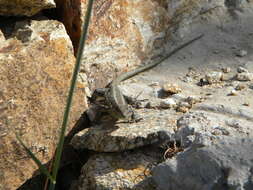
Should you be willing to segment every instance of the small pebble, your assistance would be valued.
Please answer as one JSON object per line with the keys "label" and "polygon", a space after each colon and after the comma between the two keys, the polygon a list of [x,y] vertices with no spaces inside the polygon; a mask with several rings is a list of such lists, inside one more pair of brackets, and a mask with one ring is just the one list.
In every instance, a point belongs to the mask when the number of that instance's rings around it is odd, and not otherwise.
{"label": "small pebble", "polygon": [[236,79],[240,81],[249,81],[253,80],[253,73],[243,72],[244,73],[239,73],[236,75]]}
{"label": "small pebble", "polygon": [[232,89],[228,95],[233,96],[237,96],[238,94],[238,93],[234,88],[233,91]]}
{"label": "small pebble", "polygon": [[172,108],[176,106],[176,101],[172,98],[168,98],[163,100],[162,100],[160,104],[161,107],[164,108]]}
{"label": "small pebble", "polygon": [[148,85],[152,87],[155,86],[159,86],[159,82],[152,82]]}
{"label": "small pebble", "polygon": [[243,84],[238,84],[235,88],[235,90],[239,91],[245,89],[247,87]]}
{"label": "small pebble", "polygon": [[189,111],[189,109],[193,106],[186,102],[180,102],[177,107],[176,110],[178,112],[187,113],[185,112]]}
{"label": "small pebble", "polygon": [[240,67],[237,68],[237,72],[240,73],[247,72],[249,71],[245,68],[240,66]]}
{"label": "small pebble", "polygon": [[186,76],[184,77],[183,77],[182,81],[188,83],[189,83],[193,82],[193,79],[191,77],[187,76]]}
{"label": "small pebble", "polygon": [[201,102],[200,97],[193,96],[189,96],[188,98],[187,96],[186,103],[187,101],[190,105],[197,104],[195,103]]}
{"label": "small pebble", "polygon": [[144,104],[143,103],[143,107],[150,109],[156,108],[160,107],[160,102],[158,101],[151,100],[153,101],[149,101]]}
{"label": "small pebble", "polygon": [[189,108],[185,107],[178,106],[176,110],[178,112],[187,113],[185,112],[189,111]]}
{"label": "small pebble", "polygon": [[222,68],[222,72],[224,73],[228,73],[231,72],[231,68],[229,67],[224,67],[226,68]]}
{"label": "small pebble", "polygon": [[244,106],[249,106],[251,105],[247,102],[243,103]]}
{"label": "small pebble", "polygon": [[176,94],[181,92],[182,91],[180,87],[176,84],[172,84],[169,83],[165,84],[163,86],[163,91],[164,91],[171,94]]}
{"label": "small pebble", "polygon": [[245,50],[240,50],[236,52],[236,56],[241,57],[242,57],[246,56],[248,52]]}
{"label": "small pebble", "polygon": [[213,50],[214,55],[215,54],[218,54],[219,52],[219,50]]}
{"label": "small pebble", "polygon": [[173,94],[171,97],[179,101],[185,101],[187,98],[188,97],[182,94]]}
{"label": "small pebble", "polygon": [[205,78],[208,83],[211,84],[220,82],[223,78],[223,73],[221,72],[212,72],[208,74],[206,74]]}

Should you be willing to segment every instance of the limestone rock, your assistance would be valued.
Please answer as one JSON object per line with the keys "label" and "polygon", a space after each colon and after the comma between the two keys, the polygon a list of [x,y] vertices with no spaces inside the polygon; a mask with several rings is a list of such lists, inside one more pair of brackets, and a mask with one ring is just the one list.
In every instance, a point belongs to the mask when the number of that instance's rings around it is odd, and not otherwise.
{"label": "limestone rock", "polygon": [[[71,42],[62,24],[56,21],[39,20],[41,21],[32,20],[15,23],[10,23],[10,25],[15,25],[13,33],[7,40],[1,37],[0,48],[0,129],[0,189],[8,190],[12,190],[16,189],[29,178],[31,177],[38,168],[18,143],[15,137],[14,132],[18,133],[26,144],[44,164],[51,160],[55,149],[61,124],[66,98],[75,61]],[[85,84],[78,82],[68,127],[68,131],[72,128],[74,124],[79,118],[81,114],[86,108],[85,95],[83,91]]]}
{"label": "limestone rock", "polygon": [[152,173],[154,181],[157,183],[158,189],[165,190],[183,190],[187,189],[202,190],[217,189],[215,190],[230,189],[240,189],[249,190],[253,188],[252,178],[253,176],[251,171],[253,162],[253,142],[252,138],[238,137],[214,136],[210,136],[203,134],[198,134],[196,139],[190,148],[174,157],[173,159],[169,159],[155,167]]}
{"label": "limestone rock", "polygon": [[147,145],[158,143],[162,143],[165,141],[169,141],[171,136],[174,132],[174,130],[167,119],[167,115],[169,116],[168,110],[155,110],[147,109],[149,110],[142,109],[144,110],[138,110],[137,114],[144,119],[136,123],[119,123],[114,126],[106,126],[98,125],[84,130],[76,134],[72,139],[71,144],[77,149],[87,149],[96,151],[101,152],[117,152],[136,148]]}
{"label": "limestone rock", "polygon": [[161,159],[162,155],[161,153],[154,149],[146,148],[141,151],[137,151],[118,153],[114,153],[108,154],[105,153],[97,155],[92,156],[84,166],[83,166],[80,177],[75,189],[82,190],[91,189],[95,190],[118,189],[126,189],[141,190],[139,189],[156,190],[154,183],[151,179],[150,175],[151,167]]}
{"label": "limestone rock", "polygon": [[43,0],[37,1],[39,0],[21,0],[17,1],[9,0],[0,0],[0,15],[9,16],[30,16],[34,15],[40,11],[44,9],[55,8],[56,6],[54,0]]}

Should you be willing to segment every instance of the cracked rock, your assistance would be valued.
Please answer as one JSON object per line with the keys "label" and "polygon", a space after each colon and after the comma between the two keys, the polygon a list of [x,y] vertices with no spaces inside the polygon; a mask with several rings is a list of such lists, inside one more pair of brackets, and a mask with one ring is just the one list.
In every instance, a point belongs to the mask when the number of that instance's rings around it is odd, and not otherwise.
{"label": "cracked rock", "polygon": [[136,148],[147,145],[159,143],[170,140],[172,134],[174,134],[174,129],[168,121],[166,115],[170,115],[169,114],[168,110],[142,110],[138,110],[137,114],[144,119],[140,121],[135,123],[118,122],[115,126],[107,127],[102,125],[97,125],[87,129],[85,129],[74,136],[71,142],[75,149],[87,149],[96,151],[101,152],[117,152]]}
{"label": "cracked rock", "polygon": [[252,173],[253,157],[253,141],[251,138],[239,137],[217,136],[202,134],[197,134],[196,139],[190,147],[172,159],[168,159],[164,162],[155,167],[152,173],[155,182],[160,190],[183,190],[187,189],[202,190],[208,190],[213,189],[217,190],[230,189],[238,189],[249,190],[253,189]]}

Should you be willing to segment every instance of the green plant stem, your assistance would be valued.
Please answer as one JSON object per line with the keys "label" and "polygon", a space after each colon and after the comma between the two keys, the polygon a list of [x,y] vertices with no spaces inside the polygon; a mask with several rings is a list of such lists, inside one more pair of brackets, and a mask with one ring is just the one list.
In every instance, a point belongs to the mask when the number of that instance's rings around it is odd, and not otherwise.
{"label": "green plant stem", "polygon": [[[69,115],[73,97],[73,95],[76,83],[79,70],[81,64],[81,60],[84,48],[84,46],[87,36],[88,28],[90,20],[92,10],[93,0],[89,0],[85,17],[85,21],[83,25],[82,33],[79,44],[75,67],[73,73],[70,87],[68,95],[67,102],[65,109],[62,125],[61,131],[60,132],[60,136],[57,148],[54,162],[53,167],[52,175],[54,180],[56,180],[61,158],[62,151],[63,149],[65,134],[67,126],[68,120]],[[51,190],[51,188],[54,189],[55,184],[54,184],[50,182],[50,186],[49,189]]]}

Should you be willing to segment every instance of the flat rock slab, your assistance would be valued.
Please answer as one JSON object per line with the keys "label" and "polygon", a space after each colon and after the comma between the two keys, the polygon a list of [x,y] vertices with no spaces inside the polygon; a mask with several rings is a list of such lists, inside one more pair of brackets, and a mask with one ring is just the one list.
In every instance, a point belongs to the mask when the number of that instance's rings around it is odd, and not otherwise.
{"label": "flat rock slab", "polygon": [[246,138],[232,137],[207,135],[199,134],[195,141],[189,149],[179,154],[172,159],[169,159],[165,162],[157,166],[153,171],[153,178],[157,184],[160,190],[183,190],[187,189],[202,190],[208,190],[213,189],[217,190],[230,189],[240,189],[248,190],[253,189],[252,173],[253,155],[253,138]]}
{"label": "flat rock slab", "polygon": [[101,126],[95,126],[84,130],[75,135],[70,143],[77,149],[87,149],[96,151],[101,152],[116,152],[133,149],[139,147],[156,143],[162,143],[165,141],[170,140],[172,134],[174,134],[174,127],[173,127],[175,123],[171,115],[169,110],[161,110],[143,109],[136,112],[144,119],[136,123],[121,123],[117,124],[113,127],[108,128]]}
{"label": "flat rock slab", "polygon": [[154,182],[151,179],[150,174],[153,163],[157,163],[162,157],[161,152],[157,151],[157,149],[152,150],[152,152],[150,148],[145,148],[141,150],[131,151],[127,151],[123,153],[108,153],[98,154],[91,157],[87,163],[83,166],[79,180],[76,184],[72,189],[85,190],[90,189],[97,190],[120,189],[130,189],[141,190],[139,189],[155,190]]}

